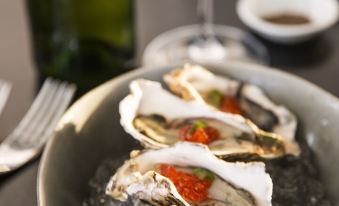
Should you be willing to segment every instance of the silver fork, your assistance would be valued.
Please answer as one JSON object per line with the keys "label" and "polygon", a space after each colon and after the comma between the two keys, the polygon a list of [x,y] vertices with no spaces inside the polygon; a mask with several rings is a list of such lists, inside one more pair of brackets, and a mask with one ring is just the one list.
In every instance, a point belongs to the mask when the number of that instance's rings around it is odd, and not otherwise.
{"label": "silver fork", "polygon": [[0,80],[0,113],[1,113],[4,107],[10,93],[11,89],[11,84],[9,82],[4,80]]}
{"label": "silver fork", "polygon": [[56,125],[67,108],[75,92],[75,86],[71,84],[48,78],[45,82],[29,110],[19,124],[13,131],[0,145],[0,175],[14,170],[20,167],[39,154],[47,140],[52,136],[54,129]]}

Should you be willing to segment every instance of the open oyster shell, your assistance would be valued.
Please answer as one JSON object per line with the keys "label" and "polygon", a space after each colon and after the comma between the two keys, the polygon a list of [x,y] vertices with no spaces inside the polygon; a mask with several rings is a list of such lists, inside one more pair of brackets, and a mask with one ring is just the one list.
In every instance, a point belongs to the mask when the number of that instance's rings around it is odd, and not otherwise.
{"label": "open oyster shell", "polygon": [[120,121],[126,132],[130,134],[148,148],[157,149],[170,146],[181,140],[178,134],[177,126],[188,121],[195,120],[203,120],[207,122],[220,130],[220,139],[208,144],[209,149],[216,155],[226,157],[244,155],[258,155],[265,158],[273,158],[288,154],[299,155],[299,147],[295,142],[275,134],[262,131],[251,122],[239,115],[220,112],[210,107],[201,104],[196,101],[185,101],[163,89],[159,83],[146,80],[135,80],[130,85],[131,94],[126,97],[120,102],[119,109],[121,118]]}
{"label": "open oyster shell", "polygon": [[172,91],[186,100],[195,100],[202,103],[212,105],[208,102],[207,93],[214,90],[221,92],[221,94],[236,98],[242,111],[244,116],[252,121],[260,128],[264,130],[279,134],[293,141],[297,124],[296,117],[286,108],[271,101],[260,88],[252,84],[245,83],[222,76],[215,75],[201,66],[187,64],[182,68],[175,70],[164,76],[164,79]]}
{"label": "open oyster shell", "polygon": [[[105,193],[118,200],[125,201],[128,199],[140,199],[153,205],[165,206],[176,205],[212,205],[219,206],[232,205],[255,206],[270,206],[272,193],[272,181],[269,175],[265,171],[265,165],[259,162],[243,163],[239,162],[235,163],[226,162],[215,157],[205,145],[182,142],[171,147],[158,150],[150,150],[142,152],[132,152],[131,159],[126,161],[117,171],[110,181]],[[216,176],[208,190],[208,199],[200,203],[192,203],[180,195],[173,182],[168,178],[162,175],[157,169],[158,164],[166,164],[173,165],[184,168],[203,168],[211,172]]]}

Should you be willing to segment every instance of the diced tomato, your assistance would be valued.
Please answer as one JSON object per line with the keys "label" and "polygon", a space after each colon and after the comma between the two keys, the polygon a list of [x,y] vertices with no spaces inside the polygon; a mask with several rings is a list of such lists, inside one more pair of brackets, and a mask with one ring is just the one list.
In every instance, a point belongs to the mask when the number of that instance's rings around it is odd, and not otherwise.
{"label": "diced tomato", "polygon": [[218,130],[216,128],[210,127],[206,127],[204,130],[208,137],[208,143],[210,143],[220,138],[220,134]]}
{"label": "diced tomato", "polygon": [[176,187],[177,190],[182,197],[187,201],[195,203],[200,203],[204,201],[208,198],[208,190],[210,187],[212,183],[210,180],[206,179],[202,180],[193,174],[181,171],[177,171],[176,168],[170,165],[162,164],[160,167],[161,176],[162,175],[168,178],[173,182]]}
{"label": "diced tomato", "polygon": [[209,137],[206,133],[204,129],[200,128],[197,128],[190,137],[185,140],[193,142],[198,142],[204,144],[208,144],[209,142]]}
{"label": "diced tomato", "polygon": [[236,98],[232,97],[225,96],[222,101],[220,109],[221,111],[230,113],[235,114],[241,114],[241,109],[239,104]]}
{"label": "diced tomato", "polygon": [[204,144],[208,144],[220,138],[220,135],[218,130],[212,127],[208,126],[204,128],[194,128],[194,126],[192,125],[184,125],[179,132],[179,134],[182,140],[187,141],[200,143]]}

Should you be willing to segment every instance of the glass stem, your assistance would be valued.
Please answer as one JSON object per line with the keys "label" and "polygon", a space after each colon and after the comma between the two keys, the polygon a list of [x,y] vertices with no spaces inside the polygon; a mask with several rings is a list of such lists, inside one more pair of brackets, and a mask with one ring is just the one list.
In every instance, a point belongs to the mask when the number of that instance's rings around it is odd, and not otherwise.
{"label": "glass stem", "polygon": [[215,61],[220,60],[224,58],[226,54],[226,52],[222,44],[218,40],[214,31],[213,20],[213,0],[198,0],[197,13],[201,31],[193,43],[189,46],[188,51],[190,58],[194,60],[199,62],[204,61],[204,62],[209,61]]}
{"label": "glass stem", "polygon": [[213,7],[214,3],[213,0],[198,0],[197,9],[198,21],[202,28],[202,32],[203,38],[208,39],[212,39],[215,37],[213,29],[213,14],[214,16]]}

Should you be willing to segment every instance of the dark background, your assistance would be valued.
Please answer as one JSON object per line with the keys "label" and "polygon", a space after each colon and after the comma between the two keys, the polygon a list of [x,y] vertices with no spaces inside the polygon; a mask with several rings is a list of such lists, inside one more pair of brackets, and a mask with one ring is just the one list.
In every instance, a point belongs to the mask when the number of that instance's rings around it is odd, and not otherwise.
{"label": "dark background", "polygon": [[[0,140],[4,139],[17,124],[29,107],[34,97],[36,81],[36,73],[31,59],[29,30],[26,18],[25,5],[25,0],[18,1],[12,0],[0,0],[0,78],[10,80],[13,84],[13,89],[9,100],[3,113],[0,117]],[[318,85],[333,94],[339,97],[339,27],[337,23],[335,26],[311,41],[299,45],[289,46],[281,46],[270,43],[261,39],[268,48],[272,59],[271,65],[298,75]],[[148,42],[160,33],[179,26],[198,22],[195,15],[196,4],[196,0],[135,0],[136,4],[136,19],[137,35],[138,61]],[[39,161],[35,160],[15,173],[0,177],[0,206],[37,206],[36,189],[37,174]],[[229,25],[245,29],[245,27],[240,21],[235,12],[235,5],[236,1],[224,0],[215,0],[215,23]]]}

